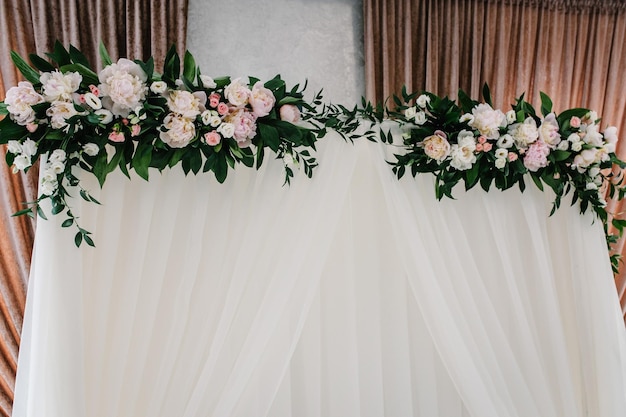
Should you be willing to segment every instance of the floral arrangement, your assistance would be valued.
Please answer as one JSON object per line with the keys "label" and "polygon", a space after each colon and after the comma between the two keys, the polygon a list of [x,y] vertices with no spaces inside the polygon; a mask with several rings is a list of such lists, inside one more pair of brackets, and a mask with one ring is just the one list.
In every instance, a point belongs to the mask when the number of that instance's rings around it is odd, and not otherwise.
{"label": "floral arrangement", "polygon": [[223,182],[235,164],[259,168],[268,150],[284,163],[286,184],[294,176],[294,168],[301,168],[310,178],[317,163],[313,155],[316,141],[332,129],[351,141],[359,124],[355,110],[323,103],[321,93],[316,94],[312,102],[306,101],[299,86],[288,89],[279,75],[264,83],[255,78],[212,78],[200,72],[191,53],[186,52],[181,66],[181,59],[173,47],[166,55],[163,74],[155,73],[153,58],[145,62],[122,58],[114,63],[101,43],[100,54],[104,67],[98,74],[92,70],[83,53],[71,46],[67,51],[58,41],[48,60],[33,54],[29,56],[32,66],[14,52],[10,56],[26,80],[7,90],[5,101],[0,104],[0,116],[6,116],[0,122],[0,144],[8,144],[6,161],[15,171],[27,171],[42,154],[49,155],[41,167],[40,197],[15,215],[46,216],[40,206],[41,200],[50,200],[52,214],[65,213],[64,227],[76,226],[75,244],[94,245],[90,232],[79,226],[69,204],[70,187],[77,187],[81,198],[99,204],[80,184],[75,167],[94,174],[102,187],[108,174],[118,168],[128,177],[130,168],[147,181],[150,167],[160,170],[180,164],[185,173],[213,172],[217,181]]}
{"label": "floral arrangement", "polygon": [[[453,199],[452,190],[461,181],[468,190],[479,184],[486,192],[493,185],[502,191],[517,185],[523,192],[529,177],[541,191],[546,184],[556,195],[551,214],[559,207],[563,196],[571,192],[573,204],[579,202],[582,214],[591,208],[604,223],[609,246],[620,237],[608,233],[609,220],[621,237],[626,221],[610,216],[606,209],[605,195],[622,200],[626,192],[622,171],[626,164],[615,155],[617,132],[615,127],[608,127],[601,133],[598,115],[587,109],[577,108],[564,111],[558,115],[552,111],[552,100],[541,92],[541,115],[521,95],[507,113],[492,107],[489,88],[486,84],[483,89],[484,104],[471,99],[463,92],[459,91],[459,104],[428,92],[408,94],[404,88],[401,97],[394,96],[396,110],[367,108],[371,118],[381,119],[387,116],[399,121],[404,127],[403,152],[395,155],[396,160],[391,162],[393,171],[400,179],[409,169],[413,176],[426,172],[436,176],[435,190],[438,200],[446,196]],[[390,135],[380,131],[382,142],[392,142]],[[612,254],[611,260],[615,272],[619,256]]]}

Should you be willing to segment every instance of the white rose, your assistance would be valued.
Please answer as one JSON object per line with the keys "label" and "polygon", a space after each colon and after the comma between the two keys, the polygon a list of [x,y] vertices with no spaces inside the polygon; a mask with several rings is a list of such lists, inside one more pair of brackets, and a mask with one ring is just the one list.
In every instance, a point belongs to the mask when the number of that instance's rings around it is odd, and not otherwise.
{"label": "white rose", "polygon": [[514,143],[514,139],[509,133],[503,135],[498,139],[497,144],[498,147],[508,149],[512,147]]}
{"label": "white rose", "polygon": [[55,174],[60,174],[64,172],[65,168],[65,164],[63,162],[56,160],[58,161],[54,161],[49,164],[49,169]]}
{"label": "white rose", "polygon": [[251,91],[249,99],[249,103],[251,106],[255,117],[263,117],[269,115],[274,107],[275,103],[275,98],[273,94],[269,89],[265,88],[259,80],[253,87]]}
{"label": "white rose", "polygon": [[156,81],[151,84],[150,89],[153,93],[157,94],[161,94],[165,92],[167,89],[167,84],[163,81]]}
{"label": "white rose", "polygon": [[495,157],[499,159],[504,158],[506,158],[508,154],[508,150],[505,148],[497,148],[495,152]]}
{"label": "white rose", "polygon": [[200,79],[202,83],[204,88],[211,89],[213,89],[217,87],[217,85],[215,82],[212,77],[205,75],[200,75]]}
{"label": "white rose", "polygon": [[225,122],[225,123],[220,124],[218,128],[217,127],[217,132],[221,134],[224,138],[232,138],[234,134],[235,130],[235,126],[231,123],[229,123]]}
{"label": "white rose", "polygon": [[237,107],[243,106],[247,104],[251,93],[250,89],[246,85],[242,83],[240,78],[236,78],[225,88],[224,93],[226,99],[233,105]]}
{"label": "white rose", "polygon": [[118,62],[107,66],[100,72],[99,77],[100,83],[99,88],[103,96],[102,104],[116,116],[127,117],[131,110],[138,106],[144,99],[147,91],[146,82],[147,76],[138,64],[122,57]]}
{"label": "white rose", "polygon": [[422,94],[417,98],[416,103],[420,108],[425,108],[430,101],[430,97],[428,95]]}
{"label": "white rose", "polygon": [[517,123],[510,126],[508,130],[508,134],[510,134],[518,148],[522,149],[526,149],[530,144],[535,142],[539,137],[539,132],[535,121],[532,117],[528,117],[523,123]]}
{"label": "white rose", "polygon": [[408,120],[410,120],[414,118],[417,112],[417,111],[416,107],[408,107],[404,112],[405,118]]}
{"label": "white rose", "polygon": [[583,138],[584,142],[593,146],[597,146],[598,147],[603,145],[604,141],[602,136],[599,131],[598,125],[588,125],[586,131],[586,132]]}
{"label": "white rose", "polygon": [[57,162],[55,161],[63,162],[65,161],[67,156],[65,151],[61,149],[57,149],[52,152],[48,159],[49,162]]}
{"label": "white rose", "polygon": [[599,167],[593,167],[589,169],[589,174],[592,178],[597,177],[600,173],[601,171]]}
{"label": "white rose", "polygon": [[515,122],[516,120],[516,114],[514,110],[510,110],[506,113],[506,117],[508,124],[511,124]]}
{"label": "white rose", "polygon": [[37,154],[37,143],[32,140],[28,137],[22,144],[22,154],[31,157]]}
{"label": "white rose", "polygon": [[461,123],[466,122],[471,125],[472,124],[474,120],[474,116],[473,115],[469,113],[466,113],[462,115],[459,120]]}
{"label": "white rose", "polygon": [[166,130],[160,132],[160,136],[161,140],[173,148],[182,148],[188,145],[195,136],[195,127],[192,120],[181,116],[170,113],[165,117],[163,126]]}
{"label": "white rose", "polygon": [[558,150],[564,151],[568,150],[570,141],[564,140],[559,143],[557,147]]}
{"label": "white rose", "polygon": [[580,152],[582,149],[583,142],[581,141],[576,141],[578,142],[573,142],[571,147],[572,151],[576,152]]}
{"label": "white rose", "polygon": [[13,163],[16,169],[19,170],[23,170],[31,166],[31,157],[26,155],[20,155],[16,157],[15,156]]}
{"label": "white rose", "polygon": [[201,118],[202,122],[204,125],[208,125],[210,123],[211,113],[210,111],[206,110],[201,113]]}
{"label": "white rose", "polygon": [[421,111],[420,111],[416,113],[414,117],[415,123],[418,125],[423,125],[426,121],[426,116],[425,112]]}
{"label": "white rose", "polygon": [[47,168],[48,169],[45,169],[42,175],[42,182],[48,182],[57,181],[57,174],[56,174],[51,170]]}
{"label": "white rose", "polygon": [[598,188],[598,187],[595,183],[591,182],[587,182],[589,183],[586,183],[586,190],[597,190]]}
{"label": "white rose", "polygon": [[16,155],[22,153],[22,146],[19,141],[14,140],[10,140],[7,144],[8,146],[7,150],[11,153]]}
{"label": "white rose", "polygon": [[585,117],[591,121],[591,123],[595,123],[596,120],[598,120],[598,115],[596,111],[590,111]]}
{"label": "white rose", "polygon": [[84,94],[85,103],[91,107],[92,109],[97,110],[102,108],[102,105],[101,100],[94,94],[89,92]]}
{"label": "white rose", "polygon": [[50,196],[51,195],[55,192],[58,186],[58,182],[55,180],[51,181],[43,181],[41,184],[40,190],[42,194]]}
{"label": "white rose", "polygon": [[505,158],[497,158],[494,163],[495,167],[499,169],[503,169],[506,165],[507,159]]}
{"label": "white rose", "polygon": [[301,115],[300,111],[297,106],[291,104],[287,104],[281,106],[279,110],[280,119],[287,122],[292,123],[296,123],[300,121]]}
{"label": "white rose", "polygon": [[97,144],[93,143],[88,143],[84,145],[83,144],[82,150],[83,148],[83,152],[89,156],[94,156],[98,154],[99,152],[99,147]]}
{"label": "white rose", "polygon": [[24,81],[18,83],[18,86],[11,87],[6,93],[4,102],[7,106],[7,110],[10,114],[12,119],[19,125],[26,125],[33,122],[35,119],[35,114],[32,108],[33,105],[44,102],[44,98],[35,91],[31,83]]}
{"label": "white rose", "polygon": [[43,73],[40,78],[43,94],[48,102],[60,101],[71,101],[73,93],[77,91],[82,80],[82,76],[76,72],[72,72],[62,73],[58,71]]}
{"label": "white rose", "polygon": [[101,109],[93,112],[101,118],[100,124],[101,123],[105,125],[108,124],[112,122],[114,118],[113,113],[108,110],[104,109]]}
{"label": "white rose", "polygon": [[218,126],[222,123],[222,119],[217,115],[211,115],[211,116],[209,119],[209,125],[213,127],[217,127]]}
{"label": "white rose", "polygon": [[472,109],[472,113],[474,117],[473,121],[468,123],[489,139],[496,139],[500,136],[498,128],[507,126],[507,117],[499,110],[494,110],[489,104],[481,103]]}

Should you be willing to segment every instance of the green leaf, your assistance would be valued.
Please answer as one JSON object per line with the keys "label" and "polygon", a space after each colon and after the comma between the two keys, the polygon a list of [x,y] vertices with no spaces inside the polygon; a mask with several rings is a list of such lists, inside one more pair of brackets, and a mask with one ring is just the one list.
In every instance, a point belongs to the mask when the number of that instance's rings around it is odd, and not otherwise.
{"label": "green leaf", "polygon": [[15,65],[24,77],[27,80],[33,84],[37,84],[40,82],[40,78],[39,73],[32,68],[21,56],[14,51],[10,51],[11,58]]}
{"label": "green leaf", "polygon": [[540,92],[541,102],[541,113],[545,116],[551,112],[553,104],[549,96],[542,92]]}
{"label": "green leaf", "polygon": [[31,208],[27,208],[18,211],[12,214],[11,217],[18,217],[23,215],[27,215],[30,213],[32,213],[32,209]]}
{"label": "green leaf", "polygon": [[184,57],[183,68],[183,75],[189,80],[195,80],[196,76],[197,69],[195,60],[192,54],[188,51],[186,51]]}
{"label": "green leaf", "polygon": [[43,58],[35,54],[29,54],[29,59],[33,65],[34,67],[43,72],[52,72],[56,69],[53,65]]}
{"label": "green leaf", "polygon": [[492,100],[489,87],[487,83],[486,82],[483,86],[482,92],[485,102],[491,106],[492,106]]}
{"label": "green leaf", "polygon": [[147,181],[148,181],[149,177],[149,167],[151,162],[152,156],[152,145],[148,142],[140,142],[132,158],[131,162],[131,166],[140,177]]}
{"label": "green leaf", "polygon": [[179,78],[180,74],[180,58],[176,51],[176,46],[177,45],[173,44],[168,51],[165,58],[164,69],[163,76],[168,84],[172,84]]}
{"label": "green leaf", "polygon": [[532,174],[530,175],[537,188],[539,189],[544,192],[544,188],[540,178],[537,176]]}
{"label": "green leaf", "polygon": [[83,238],[83,235],[80,231],[76,233],[74,240],[76,246],[79,247],[81,246]]}
{"label": "green leaf", "polygon": [[95,246],[94,242],[91,237],[86,234],[83,237],[85,242],[90,246],[92,247],[96,247]]}
{"label": "green leaf", "polygon": [[87,68],[90,68],[90,64],[85,55],[76,48],[74,46],[70,45],[69,50],[69,54],[72,61],[73,62],[77,64],[81,64],[83,66]]}
{"label": "green leaf", "polygon": [[63,222],[61,226],[64,228],[66,228],[72,226],[74,222],[74,219],[72,218],[68,218]]}
{"label": "green leaf", "polygon": [[263,123],[258,123],[259,133],[263,140],[266,145],[275,152],[279,152],[278,151],[280,144],[280,139],[278,130],[275,127],[267,125]]}
{"label": "green leaf", "polygon": [[213,169],[217,180],[219,183],[223,183],[225,180],[227,176],[228,169],[228,165],[225,156],[226,155],[220,154]]}
{"label": "green leaf", "polygon": [[112,64],[112,61],[104,44],[101,40],[99,46],[99,52],[102,63],[103,66],[107,66]]}
{"label": "green leaf", "polygon": [[472,168],[467,171],[466,172],[466,190],[470,189],[477,184],[479,177],[480,167],[480,163],[479,165],[478,160],[472,167]]}

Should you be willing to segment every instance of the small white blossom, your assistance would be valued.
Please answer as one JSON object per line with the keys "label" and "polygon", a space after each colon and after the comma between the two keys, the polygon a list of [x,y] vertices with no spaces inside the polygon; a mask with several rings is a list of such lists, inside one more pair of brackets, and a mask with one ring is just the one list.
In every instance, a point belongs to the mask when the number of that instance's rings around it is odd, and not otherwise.
{"label": "small white blossom", "polygon": [[94,94],[89,92],[84,94],[85,103],[91,107],[92,109],[97,110],[102,108],[102,105],[101,100]]}
{"label": "small white blossom", "polygon": [[425,108],[430,101],[430,97],[428,95],[422,94],[417,98],[416,103],[420,108]]}
{"label": "small white blossom", "polygon": [[26,155],[20,155],[16,157],[15,156],[13,163],[15,168],[14,172],[18,171],[23,170],[31,166],[31,157]]}
{"label": "small white blossom", "polygon": [[101,123],[105,125],[108,124],[112,122],[114,117],[112,113],[108,110],[104,109],[101,109],[93,112],[101,118],[100,124]]}
{"label": "small white blossom", "polygon": [[459,121],[463,123],[463,122],[467,122],[471,125],[474,121],[474,117],[473,115],[469,113],[465,113],[460,117]]}
{"label": "small white blossom", "polygon": [[84,145],[83,144],[82,150],[83,148],[83,152],[89,156],[94,156],[98,154],[99,152],[99,147],[97,144],[93,143],[88,143]]}
{"label": "small white blossom", "polygon": [[563,151],[565,151],[569,149],[569,141],[564,140],[564,141],[559,142],[558,146],[557,144],[557,149]]}
{"label": "small white blossom", "polygon": [[55,161],[61,162],[65,162],[67,156],[65,151],[61,149],[57,149],[52,152],[48,159],[49,162],[57,162]]}
{"label": "small white blossom", "polygon": [[227,122],[220,124],[218,128],[217,127],[217,132],[221,134],[224,138],[232,138],[234,134],[235,130],[235,126],[231,123],[225,123]]}
{"label": "small white blossom", "polygon": [[416,124],[421,125],[423,125],[426,121],[426,116],[425,112],[421,111],[420,111],[416,113],[414,119]]}
{"label": "small white blossom", "polygon": [[200,79],[204,87],[205,88],[209,89],[213,89],[217,87],[217,85],[213,79],[212,77],[205,75],[200,75]]}
{"label": "small white blossom", "polygon": [[408,120],[410,120],[414,118],[417,112],[417,111],[416,107],[408,107],[404,112],[405,118]]}
{"label": "small white blossom", "polygon": [[495,152],[495,157],[500,159],[501,158],[506,158],[508,154],[508,150],[505,148],[497,148]]}
{"label": "small white blossom", "polygon": [[588,182],[586,185],[586,189],[589,190],[597,190],[598,188],[598,186],[594,183],[592,182]]}
{"label": "small white blossom", "polygon": [[150,89],[153,93],[157,94],[161,94],[165,92],[167,89],[167,84],[163,81],[156,81],[151,84]]}
{"label": "small white blossom", "polygon": [[22,154],[31,157],[37,154],[37,143],[32,140],[28,137],[22,144]]}
{"label": "small white blossom", "polygon": [[498,147],[508,149],[512,147],[514,143],[514,141],[513,137],[509,134],[504,134],[498,139],[497,144]]}
{"label": "small white blossom", "polygon": [[506,114],[506,118],[508,123],[511,124],[515,122],[516,120],[516,114],[514,110],[509,110]]}
{"label": "small white blossom", "polygon": [[497,158],[494,163],[496,168],[501,169],[503,169],[506,165],[507,159],[505,158]]}
{"label": "small white blossom", "polygon": [[8,147],[7,151],[15,155],[23,153],[22,152],[22,146],[19,141],[13,140],[11,140],[7,142]]}

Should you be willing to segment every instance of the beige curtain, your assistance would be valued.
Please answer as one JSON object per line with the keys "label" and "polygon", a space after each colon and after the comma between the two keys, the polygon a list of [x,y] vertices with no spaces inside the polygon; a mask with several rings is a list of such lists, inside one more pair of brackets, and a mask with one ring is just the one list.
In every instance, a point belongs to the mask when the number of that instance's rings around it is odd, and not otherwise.
{"label": "beige curtain", "polygon": [[[161,68],[166,51],[174,43],[181,52],[185,47],[188,0],[13,0],[3,0],[0,4],[0,24],[3,34],[0,38],[0,100],[4,99],[6,90],[18,82],[20,77],[9,58],[10,51],[14,50],[23,56],[35,52],[41,55],[52,50],[55,40],[61,41],[67,47],[70,43],[83,51],[94,67],[101,69],[97,46],[101,40],[105,43],[113,59],[124,57],[145,59],[154,54],[157,71]],[[26,175],[14,175],[4,162],[6,149],[0,145],[0,237],[0,415],[10,416],[17,359],[32,245],[34,237],[34,222],[27,218],[10,218],[11,214],[22,208],[21,202],[34,200],[36,194],[38,169],[34,168]]]}
{"label": "beige curtain", "polygon": [[[483,83],[490,85],[494,105],[507,108],[522,91],[528,101],[538,106],[540,90],[552,97],[557,112],[572,107],[584,107],[596,110],[603,118],[602,128],[614,124],[624,136],[626,127],[626,2],[608,0],[364,0],[364,17],[366,76],[366,93],[369,100],[380,101],[392,94],[398,94],[404,84],[410,91],[426,90],[455,98],[459,88],[478,99]],[[616,282],[626,319],[626,267],[622,267]],[[618,153],[626,158],[626,141],[621,141]],[[612,204],[611,210],[617,213],[625,210]],[[622,241],[617,250],[626,255]]]}

